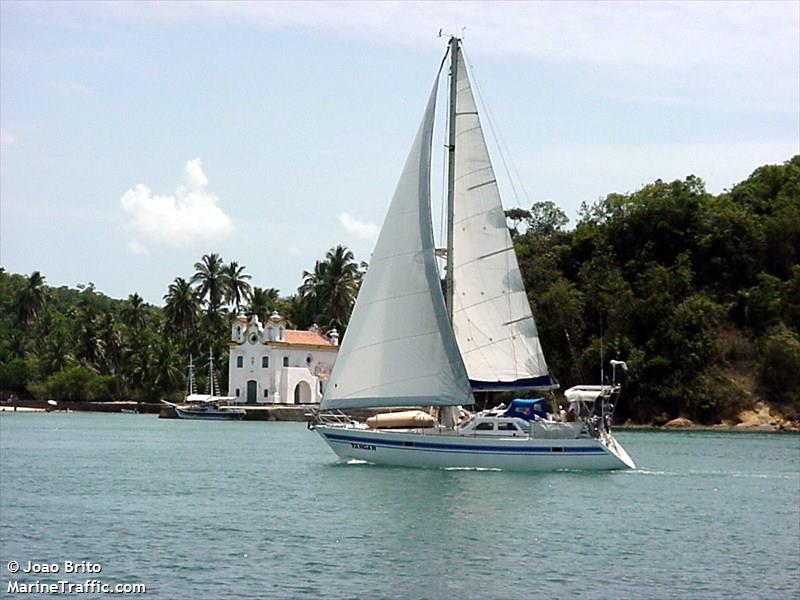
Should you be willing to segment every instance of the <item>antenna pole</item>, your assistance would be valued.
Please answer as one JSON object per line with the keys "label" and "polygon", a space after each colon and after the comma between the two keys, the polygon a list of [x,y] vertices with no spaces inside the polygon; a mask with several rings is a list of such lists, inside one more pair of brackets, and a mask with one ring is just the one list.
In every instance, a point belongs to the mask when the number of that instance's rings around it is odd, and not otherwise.
{"label": "antenna pole", "polygon": [[454,309],[453,305],[454,293],[453,273],[454,267],[453,247],[454,235],[454,194],[455,172],[456,117],[457,79],[459,51],[459,38],[451,36],[449,44],[451,60],[450,75],[450,95],[448,129],[448,171],[447,194],[447,245],[446,268],[446,302],[448,317],[452,324]]}
{"label": "antenna pole", "polygon": [[605,386],[604,373],[604,358],[603,335],[603,327],[602,312],[600,312],[600,352],[601,370],[600,368],[601,379],[600,384]]}

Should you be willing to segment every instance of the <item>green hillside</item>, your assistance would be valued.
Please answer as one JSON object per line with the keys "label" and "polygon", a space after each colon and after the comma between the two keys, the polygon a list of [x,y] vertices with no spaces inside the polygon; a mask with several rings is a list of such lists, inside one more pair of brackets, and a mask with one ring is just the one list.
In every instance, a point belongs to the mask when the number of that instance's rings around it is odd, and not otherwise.
{"label": "green hillside", "polygon": [[707,424],[734,417],[741,410],[763,399],[789,418],[800,419],[800,155],[782,165],[761,166],[747,179],[721,195],[708,194],[701,179],[691,176],[682,181],[652,183],[631,194],[611,194],[592,205],[584,205],[576,228],[566,231],[566,216],[550,202],[538,203],[529,211],[510,211],[518,257],[550,367],[564,388],[580,382],[599,382],[601,342],[605,358],[623,358],[630,367],[624,378],[625,388],[619,408],[621,416],[644,422],[681,416]]}

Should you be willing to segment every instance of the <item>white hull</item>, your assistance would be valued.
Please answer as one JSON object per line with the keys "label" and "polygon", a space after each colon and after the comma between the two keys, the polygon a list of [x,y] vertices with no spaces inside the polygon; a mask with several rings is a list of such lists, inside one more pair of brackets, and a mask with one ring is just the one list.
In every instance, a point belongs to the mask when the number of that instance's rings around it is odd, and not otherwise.
{"label": "white hull", "polygon": [[600,439],[587,438],[575,439],[542,439],[469,436],[420,430],[367,430],[350,426],[316,425],[314,428],[340,458],[347,460],[356,459],[378,464],[426,468],[462,468],[495,469],[518,471],[597,470],[634,469],[635,465],[622,446],[609,434],[603,434]]}

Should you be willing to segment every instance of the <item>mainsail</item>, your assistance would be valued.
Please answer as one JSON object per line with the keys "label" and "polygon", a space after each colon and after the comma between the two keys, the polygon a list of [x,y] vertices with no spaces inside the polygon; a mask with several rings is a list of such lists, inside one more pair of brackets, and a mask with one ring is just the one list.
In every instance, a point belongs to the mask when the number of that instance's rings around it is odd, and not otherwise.
{"label": "mainsail", "polygon": [[437,76],[423,119],[400,178],[355,305],[349,325],[321,404],[322,410],[382,406],[471,404],[473,400],[466,372],[447,315],[437,269],[430,211],[430,172],[433,123],[438,80]]}
{"label": "mainsail", "polygon": [[[510,237],[495,175],[489,156],[463,57],[459,55],[456,78],[454,234],[453,238],[454,288],[453,326],[463,360],[473,389],[480,390],[553,387]],[[459,45],[454,43],[456,51],[461,52]]]}

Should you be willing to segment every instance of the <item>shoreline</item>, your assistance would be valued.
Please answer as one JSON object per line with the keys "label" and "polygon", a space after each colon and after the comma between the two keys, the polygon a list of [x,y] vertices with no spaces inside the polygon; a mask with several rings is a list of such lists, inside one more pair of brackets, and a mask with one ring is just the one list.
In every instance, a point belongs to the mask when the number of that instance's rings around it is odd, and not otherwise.
{"label": "shoreline", "polygon": [[[10,402],[0,402],[0,412],[94,412],[132,414],[154,414],[162,418],[177,418],[172,408],[160,403],[140,403],[129,401],[107,402],[65,401],[57,407],[49,406],[46,401],[28,400],[17,400]],[[721,423],[710,425],[697,424],[686,419],[678,418],[662,425],[626,422],[612,427],[618,431],[682,431],[705,432],[746,433],[800,433],[800,423],[785,421],[780,424],[770,423]],[[242,406],[247,412],[245,419],[250,421],[303,422],[307,421],[306,413],[319,405],[261,405],[259,406]]]}
{"label": "shoreline", "polygon": [[789,434],[796,434],[800,433],[800,426],[795,426],[787,428],[782,428],[776,425],[749,425],[745,424],[729,425],[721,423],[713,425],[704,425],[694,424],[689,426],[675,427],[669,427],[665,425],[660,426],[652,424],[634,424],[616,425],[612,427],[612,431],[645,431],[670,432],[710,432],[733,433],[766,433]]}

